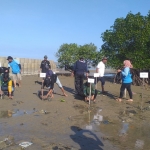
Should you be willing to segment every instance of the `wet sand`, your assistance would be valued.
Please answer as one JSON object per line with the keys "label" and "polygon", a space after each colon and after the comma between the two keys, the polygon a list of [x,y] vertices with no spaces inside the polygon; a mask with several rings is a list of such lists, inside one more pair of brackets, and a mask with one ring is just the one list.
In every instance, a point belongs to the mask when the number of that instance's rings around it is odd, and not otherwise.
{"label": "wet sand", "polygon": [[[112,79],[107,80],[105,87],[108,92],[108,94],[104,96],[100,93],[96,99],[96,104],[92,103],[89,111],[89,105],[74,95],[74,81],[73,77],[58,76],[63,85],[69,97],[64,97],[56,84],[55,85],[55,91],[54,98],[48,102],[48,100],[42,101],[37,95],[38,90],[40,90],[40,83],[41,79],[37,76],[23,76],[22,87],[20,88],[16,88],[14,99],[10,100],[7,98],[0,100],[0,141],[2,141],[6,138],[10,139],[11,142],[14,138],[14,141],[9,147],[7,143],[0,144],[0,149],[4,148],[5,149],[15,150],[20,149],[19,143],[23,141],[28,141],[34,143],[26,149],[28,150],[40,150],[59,149],[70,150],[68,149],[77,150],[127,150],[140,149],[149,150],[150,148],[149,139],[150,135],[149,131],[150,127],[150,89],[143,89],[143,98],[142,107],[143,111],[140,111],[142,98],[141,97],[142,87],[132,86],[132,89],[134,93],[134,102],[126,102],[126,100],[120,103],[121,102],[114,101],[119,94],[120,85],[111,83]],[[99,82],[98,86],[98,90],[101,90]],[[35,83],[35,81],[39,81],[39,83]]]}

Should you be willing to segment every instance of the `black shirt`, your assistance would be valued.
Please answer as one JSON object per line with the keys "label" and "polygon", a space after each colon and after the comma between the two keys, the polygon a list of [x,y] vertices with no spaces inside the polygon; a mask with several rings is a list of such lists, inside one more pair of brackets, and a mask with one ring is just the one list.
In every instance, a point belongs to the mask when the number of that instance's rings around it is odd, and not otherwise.
{"label": "black shirt", "polygon": [[43,60],[41,63],[40,68],[42,69],[42,73],[46,73],[49,69],[50,65],[50,62],[47,60]]}
{"label": "black shirt", "polygon": [[43,90],[45,86],[50,88],[51,89],[55,88],[54,87],[55,79],[55,75],[54,73],[51,77],[46,77],[44,80],[44,82],[42,88]]}

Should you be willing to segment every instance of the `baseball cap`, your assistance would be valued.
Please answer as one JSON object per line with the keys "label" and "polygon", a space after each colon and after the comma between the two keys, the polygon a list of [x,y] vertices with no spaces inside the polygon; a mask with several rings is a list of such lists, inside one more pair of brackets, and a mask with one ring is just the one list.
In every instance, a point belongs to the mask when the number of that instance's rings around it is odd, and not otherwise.
{"label": "baseball cap", "polygon": [[9,57],[8,55],[7,60],[12,59],[14,58],[10,56]]}
{"label": "baseball cap", "polygon": [[44,58],[48,58],[46,54],[44,57]]}

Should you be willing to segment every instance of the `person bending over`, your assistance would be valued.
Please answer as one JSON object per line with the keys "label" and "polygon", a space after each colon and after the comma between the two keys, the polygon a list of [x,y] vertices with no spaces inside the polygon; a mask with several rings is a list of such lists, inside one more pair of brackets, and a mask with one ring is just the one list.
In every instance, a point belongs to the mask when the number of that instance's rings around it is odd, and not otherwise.
{"label": "person bending over", "polygon": [[[69,95],[66,94],[64,89],[56,73],[52,71],[50,66],[49,65],[49,69],[46,73],[46,77],[51,76],[49,77],[53,77],[54,83],[56,83],[61,90],[63,94],[63,95],[67,97]],[[53,91],[54,93],[54,90]]]}
{"label": "person bending over", "polygon": [[[45,99],[48,98],[49,95],[52,99],[53,98],[53,94],[54,82],[54,76],[53,75],[51,76],[47,75],[45,79],[44,80],[43,84],[42,85],[42,89],[41,87],[42,91],[41,89],[42,95],[43,97],[41,97]],[[47,95],[44,96],[43,95],[43,90],[45,86],[49,89],[49,93],[48,91]]]}

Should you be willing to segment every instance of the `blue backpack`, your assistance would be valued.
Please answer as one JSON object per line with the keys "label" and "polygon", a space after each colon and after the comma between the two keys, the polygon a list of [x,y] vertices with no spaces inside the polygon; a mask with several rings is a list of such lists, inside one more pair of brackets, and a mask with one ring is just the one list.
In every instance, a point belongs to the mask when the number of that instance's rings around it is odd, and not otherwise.
{"label": "blue backpack", "polygon": [[19,64],[17,63],[13,60],[10,64],[9,62],[9,64],[12,69],[12,73],[15,74],[16,74],[20,72]]}

